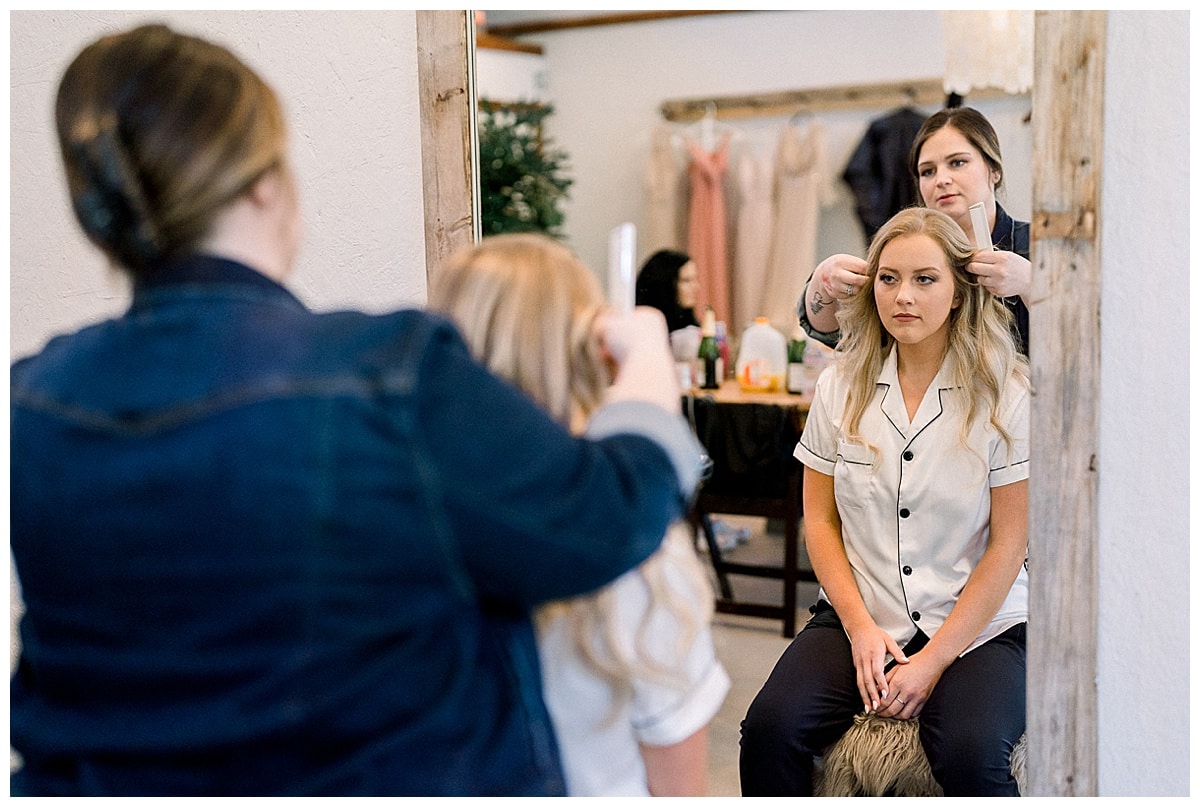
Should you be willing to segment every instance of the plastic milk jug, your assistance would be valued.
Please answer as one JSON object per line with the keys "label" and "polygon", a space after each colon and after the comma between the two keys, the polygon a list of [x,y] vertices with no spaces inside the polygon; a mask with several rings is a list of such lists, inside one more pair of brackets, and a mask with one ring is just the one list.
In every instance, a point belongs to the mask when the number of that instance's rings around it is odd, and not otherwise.
{"label": "plastic milk jug", "polygon": [[784,389],[787,366],[787,344],[783,334],[770,325],[767,317],[759,317],[744,331],[740,344],[736,369],[737,380],[741,389],[748,392],[776,392]]}

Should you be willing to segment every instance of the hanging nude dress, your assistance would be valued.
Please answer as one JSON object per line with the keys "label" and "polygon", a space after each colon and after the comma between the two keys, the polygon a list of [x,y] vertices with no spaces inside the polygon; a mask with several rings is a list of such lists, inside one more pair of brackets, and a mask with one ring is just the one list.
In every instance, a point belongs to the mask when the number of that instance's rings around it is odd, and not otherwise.
{"label": "hanging nude dress", "polygon": [[786,335],[790,335],[796,322],[795,304],[816,264],[816,247],[820,207],[831,199],[824,127],[818,119],[812,119],[803,131],[790,123],[782,131],[778,145],[775,168],[775,218],[769,259],[762,294],[761,315],[768,317],[772,325]]}
{"label": "hanging nude dress", "polygon": [[736,172],[740,201],[737,207],[733,270],[731,274],[733,318],[729,325],[731,333],[738,335],[760,315],[766,316],[765,297],[771,242],[774,228],[773,185],[774,178],[771,161],[747,150],[736,162]]}
{"label": "hanging nude dress", "polygon": [[675,152],[675,137],[666,123],[656,128],[652,136],[650,155],[645,176],[646,202],[647,206],[645,231],[639,238],[642,254],[651,254],[661,249],[681,250],[683,246],[683,220],[681,215],[682,199],[685,195],[684,176],[682,160]]}

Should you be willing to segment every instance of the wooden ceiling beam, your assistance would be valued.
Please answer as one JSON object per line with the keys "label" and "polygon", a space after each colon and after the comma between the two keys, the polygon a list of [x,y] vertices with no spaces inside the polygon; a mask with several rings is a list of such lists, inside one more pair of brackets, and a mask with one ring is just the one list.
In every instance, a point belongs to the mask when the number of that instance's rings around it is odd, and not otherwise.
{"label": "wooden ceiling beam", "polygon": [[527,34],[551,32],[570,29],[608,25],[662,20],[694,16],[734,13],[753,13],[744,11],[718,10],[666,11],[609,13],[566,18],[549,18],[527,22],[504,25],[486,26],[487,33],[504,37],[513,37]]}

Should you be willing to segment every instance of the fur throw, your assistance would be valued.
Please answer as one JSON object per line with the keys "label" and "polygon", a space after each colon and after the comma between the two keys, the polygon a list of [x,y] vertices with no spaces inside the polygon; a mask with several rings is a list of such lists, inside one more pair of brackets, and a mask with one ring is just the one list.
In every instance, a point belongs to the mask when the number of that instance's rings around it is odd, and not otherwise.
{"label": "fur throw", "polygon": [[[820,759],[816,769],[815,796],[943,796],[942,790],[933,777],[929,764],[918,738],[918,719],[904,720],[862,714],[855,716],[853,725]],[[1011,769],[1021,791],[1025,786],[1026,736],[1022,735],[1011,755]]]}

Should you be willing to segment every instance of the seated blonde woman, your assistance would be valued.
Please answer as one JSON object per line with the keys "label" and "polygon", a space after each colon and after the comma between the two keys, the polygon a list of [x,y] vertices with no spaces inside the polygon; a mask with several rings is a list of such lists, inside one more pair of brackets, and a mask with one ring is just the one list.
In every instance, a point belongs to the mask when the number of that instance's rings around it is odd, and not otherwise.
{"label": "seated blonde woman", "polygon": [[[639,567],[593,594],[544,606],[535,619],[545,693],[566,775],[569,796],[629,795],[692,796],[706,793],[707,725],[716,714],[731,684],[715,653],[709,624],[712,611],[712,591],[685,524],[670,526],[660,549]],[[431,287],[429,308],[446,314],[458,324],[474,354],[495,373],[517,385],[572,431],[579,432],[604,397],[609,380],[608,364],[594,333],[605,302],[597,279],[566,247],[542,235],[497,235],[454,256]]]}
{"label": "seated blonde woman", "polygon": [[948,797],[1020,795],[1010,757],[1026,727],[1026,647],[1030,389],[1027,363],[1014,342],[1011,311],[969,269],[977,253],[959,225],[946,213],[918,206],[897,213],[876,232],[867,260],[866,283],[837,314],[842,333],[837,360],[821,374],[795,456],[805,465],[803,498],[807,551],[821,588],[810,620],[787,648],[749,708],[742,726],[740,773],[743,796],[811,795],[814,758],[843,735],[862,712],[905,720],[919,717],[919,739],[937,783]]}

